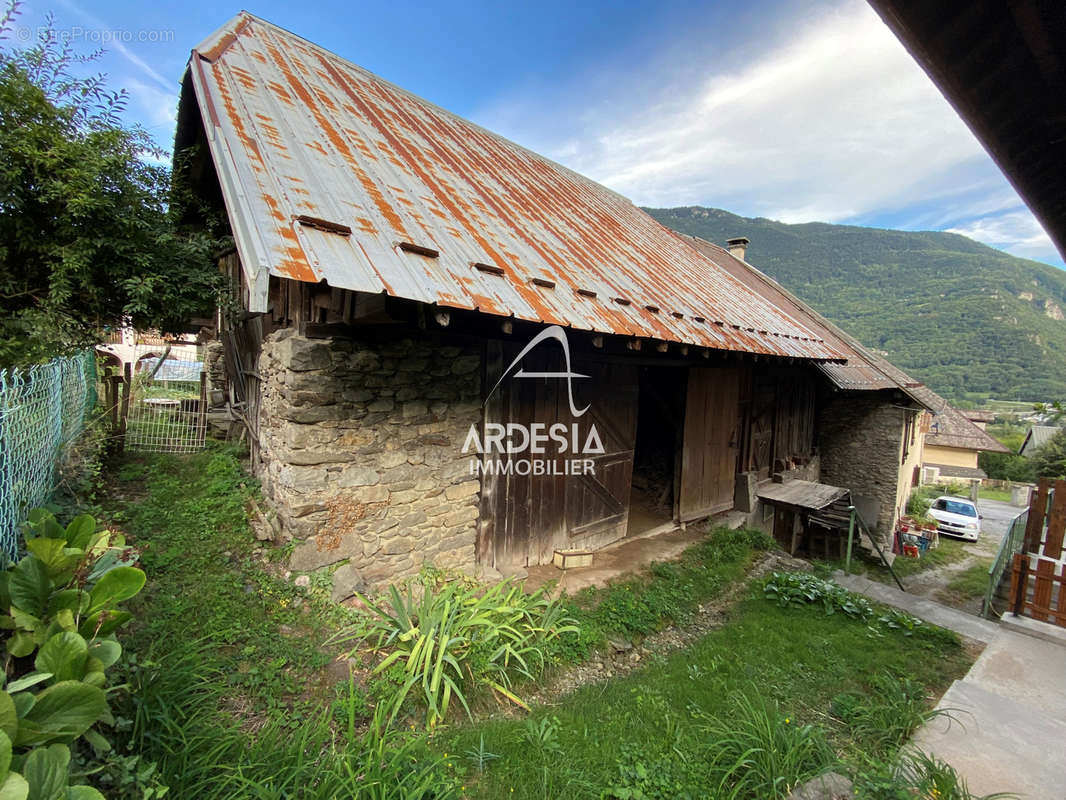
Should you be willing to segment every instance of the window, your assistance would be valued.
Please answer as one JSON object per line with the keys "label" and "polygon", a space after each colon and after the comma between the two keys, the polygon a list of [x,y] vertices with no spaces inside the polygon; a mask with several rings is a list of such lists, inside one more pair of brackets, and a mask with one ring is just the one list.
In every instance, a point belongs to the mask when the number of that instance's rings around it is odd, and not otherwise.
{"label": "window", "polygon": [[938,499],[933,506],[934,509],[969,517],[977,517],[978,515],[975,507],[971,504],[966,502],[947,499]]}

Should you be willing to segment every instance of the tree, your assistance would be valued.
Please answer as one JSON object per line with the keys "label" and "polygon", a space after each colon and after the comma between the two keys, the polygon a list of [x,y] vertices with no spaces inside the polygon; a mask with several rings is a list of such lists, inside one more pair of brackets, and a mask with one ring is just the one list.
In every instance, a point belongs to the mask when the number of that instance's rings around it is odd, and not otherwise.
{"label": "tree", "polygon": [[1032,482],[1036,476],[1035,468],[1031,459],[1025,456],[1021,456],[1016,453],[1002,453],[985,451],[980,453],[978,457],[978,465],[991,479],[1006,480],[1020,482]]}
{"label": "tree", "polygon": [[212,228],[183,229],[171,207],[176,190],[159,151],[143,128],[120,125],[119,114],[125,104],[125,92],[108,92],[103,75],[88,78],[74,77],[72,67],[98,58],[99,52],[80,57],[47,31],[35,46],[20,50],[3,49],[18,7],[12,2],[0,22],[0,367],[30,363],[97,341],[102,328],[130,321],[134,326],[176,332],[185,328],[192,317],[210,315],[222,281],[211,256],[223,245],[216,232],[225,229],[220,221]]}
{"label": "tree", "polygon": [[1038,477],[1055,478],[1066,478],[1066,428],[1057,433],[1036,451],[1032,458]]}

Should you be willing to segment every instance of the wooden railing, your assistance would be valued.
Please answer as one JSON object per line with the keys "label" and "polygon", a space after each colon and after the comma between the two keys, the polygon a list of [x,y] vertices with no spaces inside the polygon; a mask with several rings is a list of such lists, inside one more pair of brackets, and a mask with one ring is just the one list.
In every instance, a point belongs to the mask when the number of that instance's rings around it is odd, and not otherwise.
{"label": "wooden railing", "polygon": [[1066,627],[1066,553],[1063,548],[1066,537],[1066,481],[1041,479],[1030,506],[1022,551],[1015,555],[1012,564],[1010,600],[1011,610],[1016,614]]}

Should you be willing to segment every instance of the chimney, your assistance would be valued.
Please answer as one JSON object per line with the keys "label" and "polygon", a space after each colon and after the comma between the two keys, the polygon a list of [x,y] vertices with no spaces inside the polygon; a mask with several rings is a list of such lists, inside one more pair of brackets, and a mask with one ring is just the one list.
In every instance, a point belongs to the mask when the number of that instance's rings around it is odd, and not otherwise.
{"label": "chimney", "polygon": [[729,253],[738,259],[744,262],[747,247],[751,241],[746,237],[737,237],[728,239],[726,243]]}

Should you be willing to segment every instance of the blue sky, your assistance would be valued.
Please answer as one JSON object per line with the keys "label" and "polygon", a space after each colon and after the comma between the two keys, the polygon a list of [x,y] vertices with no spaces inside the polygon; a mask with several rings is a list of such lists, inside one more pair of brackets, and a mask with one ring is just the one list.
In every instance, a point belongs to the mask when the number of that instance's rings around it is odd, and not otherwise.
{"label": "blue sky", "polygon": [[[1018,255],[1065,266],[1050,240],[963,123],[863,0],[630,1],[562,2],[280,2],[269,0],[246,9],[293,31],[438,104],[598,180],[645,206],[703,205],[791,222],[822,221],[908,229],[953,230]],[[176,5],[122,0],[28,0],[11,38],[31,37],[48,11],[82,53],[102,46],[106,51],[93,68],[108,73],[111,86],[129,91],[128,120],[144,125],[165,149],[171,145],[178,86],[190,49],[241,9],[197,0]]]}

